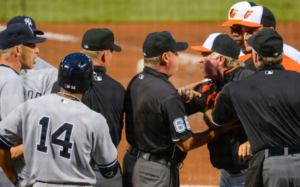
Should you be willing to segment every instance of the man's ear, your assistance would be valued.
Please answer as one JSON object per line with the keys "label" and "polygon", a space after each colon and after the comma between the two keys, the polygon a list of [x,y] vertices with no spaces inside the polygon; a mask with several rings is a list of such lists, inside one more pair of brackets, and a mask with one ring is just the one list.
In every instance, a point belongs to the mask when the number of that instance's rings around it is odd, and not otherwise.
{"label": "man's ear", "polygon": [[218,58],[218,62],[220,66],[228,66],[226,64],[226,60],[224,56],[222,55],[221,54]]}
{"label": "man's ear", "polygon": [[161,60],[160,64],[161,66],[165,66],[169,64],[169,54],[167,53],[163,53],[161,56]]}
{"label": "man's ear", "polygon": [[253,61],[256,68],[259,66],[258,63],[258,57],[257,53],[253,52],[252,57],[253,55],[252,59],[253,57]]}
{"label": "man's ear", "polygon": [[21,52],[21,45],[16,45],[18,46],[14,46],[13,49],[13,53],[15,56],[16,57],[22,54],[20,54]]}
{"label": "man's ear", "polygon": [[269,27],[269,29],[275,30],[274,27]]}
{"label": "man's ear", "polygon": [[101,54],[101,60],[104,64],[106,62],[107,52],[108,51],[103,51]]}

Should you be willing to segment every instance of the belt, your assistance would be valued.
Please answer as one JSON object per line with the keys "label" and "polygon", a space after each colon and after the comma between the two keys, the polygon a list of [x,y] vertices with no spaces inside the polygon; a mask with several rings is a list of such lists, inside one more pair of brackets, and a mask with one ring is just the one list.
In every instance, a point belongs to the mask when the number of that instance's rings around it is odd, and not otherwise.
{"label": "belt", "polygon": [[81,186],[85,187],[88,186],[92,187],[92,185],[91,184],[81,183],[56,183],[46,182],[38,180],[36,180],[36,182],[48,184],[64,185],[68,185]]}
{"label": "belt", "polygon": [[169,167],[177,168],[178,169],[182,163],[183,162],[171,162],[168,160],[170,159],[165,156],[163,156],[155,155],[150,153],[146,153],[130,145],[130,146],[127,151],[129,152],[129,154],[137,158],[141,157],[142,158],[147,161],[151,161],[165,165]]}
{"label": "belt", "polygon": [[285,156],[293,154],[300,154],[300,147],[294,147],[292,148],[286,147],[282,149],[266,149],[265,152],[265,158],[266,158],[274,156]]}

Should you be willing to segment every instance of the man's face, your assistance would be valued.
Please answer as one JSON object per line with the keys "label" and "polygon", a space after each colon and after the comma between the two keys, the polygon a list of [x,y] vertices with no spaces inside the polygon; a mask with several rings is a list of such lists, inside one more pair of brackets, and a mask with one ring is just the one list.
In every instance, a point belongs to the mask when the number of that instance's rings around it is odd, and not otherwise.
{"label": "man's face", "polygon": [[171,52],[169,53],[170,57],[169,60],[170,60],[169,75],[170,76],[174,75],[178,68],[178,56],[179,56],[178,52]]}
{"label": "man's face", "polygon": [[247,41],[249,38],[250,37],[256,34],[262,29],[264,28],[262,27],[250,27],[242,26],[242,29],[244,33],[244,43],[246,52],[250,52],[252,51],[252,47],[248,45]]}
{"label": "man's face", "polygon": [[38,47],[34,44],[25,44],[21,45],[21,61],[22,65],[21,69],[32,69],[35,63],[34,59],[37,58],[37,53],[38,55],[39,51]]}
{"label": "man's face", "polygon": [[215,79],[217,79],[216,78],[218,74],[218,60],[213,58],[212,57],[211,52],[202,52],[199,60],[200,66],[202,69],[202,73],[204,78]]}
{"label": "man's face", "polygon": [[232,25],[234,26],[230,26],[231,32],[231,38],[233,39],[239,44],[240,48],[244,47],[244,42],[243,37],[244,33],[242,29],[242,26],[240,25]]}

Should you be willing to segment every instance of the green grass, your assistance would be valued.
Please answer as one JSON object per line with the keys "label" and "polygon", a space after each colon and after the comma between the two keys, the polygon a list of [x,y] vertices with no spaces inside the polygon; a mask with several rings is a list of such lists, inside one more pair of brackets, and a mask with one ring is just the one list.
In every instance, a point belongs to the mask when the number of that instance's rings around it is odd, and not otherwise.
{"label": "green grass", "polygon": [[[137,22],[170,21],[222,21],[226,20],[229,9],[233,4],[240,1],[234,0],[0,0],[0,21],[8,21],[14,16],[24,14],[33,17],[38,22]],[[259,0],[254,3],[268,7],[275,15],[277,21],[300,21],[300,0]],[[25,2],[25,12],[22,6],[22,2]]]}

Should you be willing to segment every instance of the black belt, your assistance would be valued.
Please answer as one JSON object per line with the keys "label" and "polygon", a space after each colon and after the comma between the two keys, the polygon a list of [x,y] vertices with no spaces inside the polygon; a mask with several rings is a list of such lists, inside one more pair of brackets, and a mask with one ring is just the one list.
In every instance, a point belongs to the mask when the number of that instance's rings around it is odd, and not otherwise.
{"label": "black belt", "polygon": [[265,152],[265,158],[271,157],[274,156],[281,156],[295,154],[300,154],[300,147],[296,147],[292,148],[286,147],[287,148],[279,149],[266,149]]}
{"label": "black belt", "polygon": [[129,152],[129,154],[137,158],[141,157],[147,161],[151,161],[165,165],[169,167],[179,168],[182,163],[183,162],[171,162],[169,161],[170,159],[163,155],[163,156],[151,154],[152,153],[146,153],[130,145],[130,146],[127,151]]}

